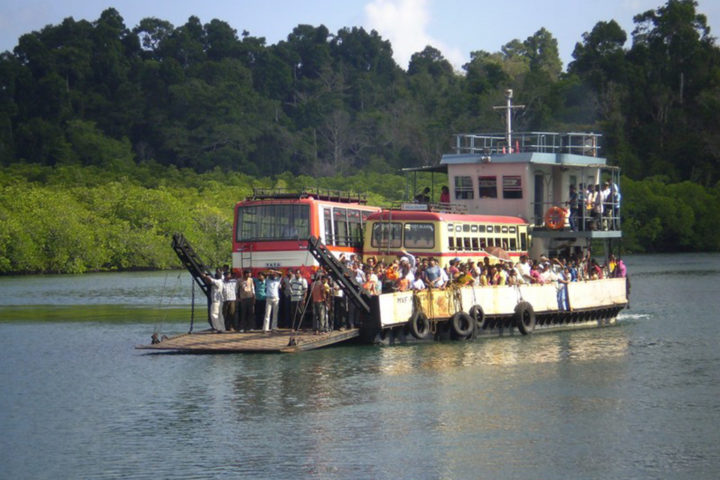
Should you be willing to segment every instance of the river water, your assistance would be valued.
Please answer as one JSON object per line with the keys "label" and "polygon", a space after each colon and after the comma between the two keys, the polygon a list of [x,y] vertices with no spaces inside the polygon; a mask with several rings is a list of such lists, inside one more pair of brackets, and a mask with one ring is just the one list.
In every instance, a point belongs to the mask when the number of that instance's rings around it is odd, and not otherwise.
{"label": "river water", "polygon": [[[720,336],[717,329],[720,255],[685,254],[627,257],[632,283],[631,309],[623,311],[617,327],[521,337],[389,347],[343,346],[299,354],[228,354],[206,355],[148,354],[133,348],[148,341],[154,329],[169,334],[187,332],[190,315],[190,277],[176,272],[13,277],[0,277],[0,478],[21,479],[184,478],[188,479],[245,478],[444,479],[627,478],[717,479],[720,475]],[[202,318],[196,328],[207,328]]]}

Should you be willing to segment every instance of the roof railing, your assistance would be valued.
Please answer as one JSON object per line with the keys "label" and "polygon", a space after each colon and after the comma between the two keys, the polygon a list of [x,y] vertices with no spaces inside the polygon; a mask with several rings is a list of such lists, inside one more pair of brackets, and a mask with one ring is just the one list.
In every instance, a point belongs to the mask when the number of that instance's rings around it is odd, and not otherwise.
{"label": "roof railing", "polygon": [[563,133],[551,132],[513,132],[512,145],[507,145],[505,133],[473,134],[459,134],[455,136],[455,150],[457,154],[469,154],[492,155],[527,152],[542,153],[561,153],[597,157],[600,149],[599,142],[601,134],[580,132],[567,132]]}
{"label": "roof railing", "polygon": [[358,203],[363,204],[367,203],[367,196],[363,194],[347,191],[316,188],[304,188],[300,190],[295,190],[280,188],[265,189],[263,188],[254,188],[251,200],[274,199],[300,199],[312,197],[313,198],[326,201],[332,201],[342,203]]}
{"label": "roof railing", "polygon": [[468,209],[466,205],[451,203],[440,202],[434,203],[401,202],[400,202],[393,202],[388,210],[415,211],[427,211],[439,213],[444,213],[463,214],[467,213]]}

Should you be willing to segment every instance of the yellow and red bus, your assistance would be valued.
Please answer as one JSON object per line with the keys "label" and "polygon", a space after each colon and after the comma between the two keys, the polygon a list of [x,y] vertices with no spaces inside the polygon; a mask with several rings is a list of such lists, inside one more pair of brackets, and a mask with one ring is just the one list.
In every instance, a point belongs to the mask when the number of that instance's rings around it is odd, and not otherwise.
{"label": "yellow and red bus", "polygon": [[418,258],[435,257],[443,267],[452,259],[459,258],[463,261],[470,259],[477,260],[501,249],[514,261],[527,252],[529,243],[528,224],[524,219],[518,217],[489,215],[477,215],[423,211],[383,210],[368,217],[365,232],[363,255],[364,260],[371,257],[388,262],[407,251]]}
{"label": "yellow and red bus", "polygon": [[369,206],[361,196],[338,192],[305,189],[297,192],[255,190],[253,196],[236,204],[234,211],[233,246],[232,262],[234,271],[249,269],[254,273],[270,269],[283,270],[300,268],[307,273],[317,267],[317,263],[307,250],[307,241],[310,236],[318,237],[336,257],[341,254],[361,256],[364,224],[369,215],[380,211],[380,207]]}

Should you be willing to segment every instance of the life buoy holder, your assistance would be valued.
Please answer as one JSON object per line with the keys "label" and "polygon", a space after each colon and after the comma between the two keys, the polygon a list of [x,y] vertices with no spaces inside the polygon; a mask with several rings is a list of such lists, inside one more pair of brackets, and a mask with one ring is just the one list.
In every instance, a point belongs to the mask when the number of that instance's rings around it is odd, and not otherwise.
{"label": "life buoy holder", "polygon": [[536,324],[536,318],[534,310],[532,306],[529,302],[523,301],[517,304],[515,308],[514,319],[515,325],[523,335],[527,335],[533,332]]}
{"label": "life buoy holder", "polygon": [[565,220],[566,214],[565,210],[557,206],[553,206],[546,211],[544,218],[545,224],[549,229],[554,230],[560,230],[564,228],[565,224]]}
{"label": "life buoy holder", "polygon": [[472,333],[475,327],[476,321],[466,312],[461,311],[455,313],[450,320],[452,329],[455,334],[460,337],[465,337]]}
{"label": "life buoy holder", "polygon": [[418,339],[425,339],[429,336],[430,332],[430,323],[427,317],[424,313],[420,311],[416,311],[411,317],[408,321],[410,331],[413,336]]}

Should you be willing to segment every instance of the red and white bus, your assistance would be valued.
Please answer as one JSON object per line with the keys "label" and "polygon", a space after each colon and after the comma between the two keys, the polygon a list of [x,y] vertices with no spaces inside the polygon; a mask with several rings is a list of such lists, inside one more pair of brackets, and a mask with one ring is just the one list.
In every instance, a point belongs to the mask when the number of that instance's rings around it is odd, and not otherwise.
{"label": "red and white bus", "polygon": [[378,260],[390,262],[406,250],[418,258],[427,257],[435,257],[442,266],[446,266],[450,259],[458,258],[462,260],[475,259],[488,256],[490,252],[499,252],[515,261],[523,254],[527,254],[529,239],[527,222],[521,218],[508,216],[447,213],[434,211],[384,210],[372,215],[368,218],[365,236],[363,258],[374,257]]}
{"label": "red and white bus", "polygon": [[364,197],[337,192],[314,190],[292,192],[255,190],[253,196],[236,204],[235,209],[233,235],[233,269],[237,271],[250,269],[254,272],[270,269],[283,270],[299,268],[308,273],[319,265],[307,249],[307,241],[310,236],[318,237],[336,257],[345,252],[348,259],[353,253],[361,257],[364,225],[369,214],[380,211],[379,207],[366,205]]}

